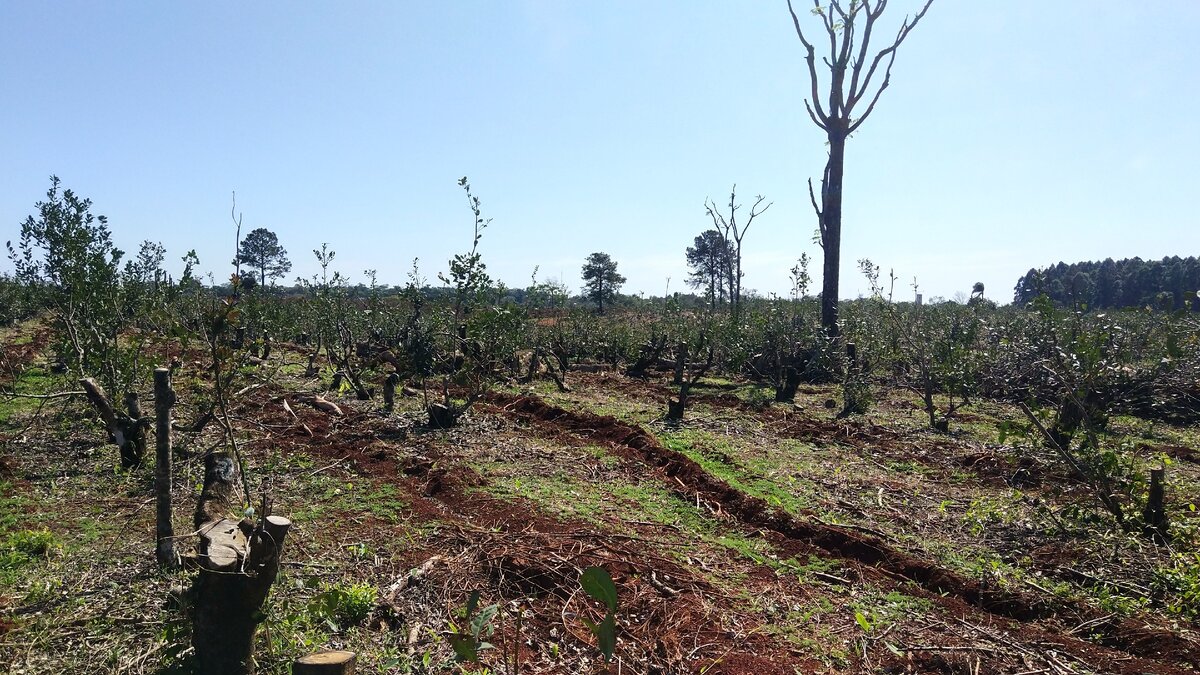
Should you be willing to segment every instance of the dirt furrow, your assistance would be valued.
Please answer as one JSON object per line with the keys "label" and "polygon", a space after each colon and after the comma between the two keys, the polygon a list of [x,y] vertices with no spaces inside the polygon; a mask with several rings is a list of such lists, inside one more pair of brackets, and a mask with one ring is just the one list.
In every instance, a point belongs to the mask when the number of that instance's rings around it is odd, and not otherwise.
{"label": "dirt furrow", "polygon": [[[619,453],[657,468],[672,482],[715,503],[747,525],[768,530],[816,548],[838,558],[860,563],[912,582],[952,605],[952,609],[975,608],[999,617],[1025,623],[1021,631],[1036,641],[1054,641],[1086,662],[1103,663],[1107,672],[1136,673],[1183,673],[1200,666],[1200,647],[1176,633],[1134,618],[1116,619],[1079,603],[1043,600],[1031,595],[982,585],[940,566],[898,550],[875,538],[842,528],[808,522],[774,508],[761,499],[745,494],[711,475],[690,458],[661,444],[649,432],[611,417],[563,409],[535,397],[493,393],[487,400],[508,414],[533,425],[545,424],[609,444]],[[1095,622],[1089,633],[1099,636],[1099,645],[1035,627],[1030,622],[1047,619],[1056,619],[1078,623]],[[1137,658],[1115,654],[1108,649],[1118,650]]]}
{"label": "dirt furrow", "polygon": [[[404,433],[383,419],[342,403],[343,417],[332,417],[295,404],[296,424],[291,424],[281,405],[264,401],[255,418],[288,427],[269,440],[273,445],[341,461],[359,475],[398,486],[414,514],[422,521],[439,522],[458,532],[436,551],[424,551],[419,555],[458,553],[449,549],[470,548],[480,568],[497,591],[514,599],[526,598],[542,611],[536,611],[523,636],[508,636],[515,642],[534,633],[549,634],[553,621],[576,594],[580,571],[590,565],[603,565],[622,589],[621,614],[643,618],[622,628],[622,639],[637,646],[628,656],[644,662],[650,672],[674,672],[704,665],[703,657],[721,662],[711,673],[754,672],[769,675],[793,673],[792,665],[808,663],[758,631],[735,649],[721,650],[716,646],[724,639],[722,622],[709,615],[713,604],[704,599],[714,591],[710,584],[635,537],[610,534],[595,525],[542,513],[535,504],[520,498],[497,499],[478,490],[487,480],[470,467],[449,461],[436,449],[436,437],[426,437],[419,457],[395,450]],[[666,594],[647,580],[663,575],[679,587]],[[695,650],[694,644],[714,643],[709,649]]]}

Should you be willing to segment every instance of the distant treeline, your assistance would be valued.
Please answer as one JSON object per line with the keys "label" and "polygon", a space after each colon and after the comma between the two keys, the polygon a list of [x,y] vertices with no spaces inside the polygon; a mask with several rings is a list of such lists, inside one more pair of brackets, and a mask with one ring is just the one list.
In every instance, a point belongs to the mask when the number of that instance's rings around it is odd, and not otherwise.
{"label": "distant treeline", "polygon": [[[594,308],[596,304],[582,294],[573,293],[564,285],[555,283],[543,284],[525,288],[504,286],[500,284],[489,290],[488,302],[497,306],[516,305],[538,308],[566,308],[577,307]],[[362,283],[350,284],[345,287],[346,298],[354,300],[397,298],[412,294],[412,290],[402,285],[377,284],[373,287]],[[663,297],[613,293],[612,306],[624,309],[642,309],[661,306],[664,301]],[[437,303],[454,301],[455,291],[453,287],[424,285],[415,292],[424,300]],[[670,292],[669,300],[682,310],[707,307],[708,301],[704,296],[694,293]],[[284,285],[272,284],[266,292],[273,296],[287,298],[297,298],[311,296],[311,290],[302,285]],[[221,294],[229,294],[233,291],[227,283],[213,286]],[[743,291],[749,301],[763,300],[754,290]],[[250,293],[259,293],[257,284],[251,284]]]}
{"label": "distant treeline", "polygon": [[1167,310],[1189,307],[1194,311],[1200,311],[1200,299],[1196,296],[1200,287],[1200,261],[1195,257],[1170,256],[1161,260],[1124,259],[1116,261],[1109,258],[1101,262],[1060,263],[1041,270],[1031,269],[1016,283],[1014,302],[1022,306],[1043,293],[1058,303],[1082,309],[1110,309],[1147,306]]}

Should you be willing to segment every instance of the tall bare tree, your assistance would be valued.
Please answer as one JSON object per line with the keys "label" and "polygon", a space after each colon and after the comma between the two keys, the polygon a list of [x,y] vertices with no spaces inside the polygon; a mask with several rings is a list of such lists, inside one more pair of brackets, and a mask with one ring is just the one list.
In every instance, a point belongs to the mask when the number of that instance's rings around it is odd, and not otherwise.
{"label": "tall bare tree", "polygon": [[742,226],[738,224],[736,211],[742,207],[736,203],[736,183],[732,189],[728,205],[729,213],[727,217],[718,210],[716,203],[709,199],[705,201],[706,212],[711,218],[715,228],[719,231],[729,249],[729,253],[726,257],[727,279],[732,312],[735,317],[740,315],[741,300],[742,260],[742,242],[745,234],[754,220],[772,206],[773,202],[762,205],[766,198],[761,195],[756,196],[747,218]]}
{"label": "tall bare tree", "polygon": [[[890,84],[890,73],[898,48],[927,12],[933,0],[927,0],[916,16],[905,18],[889,46],[871,55],[870,44],[875,25],[886,9],[889,0],[849,0],[847,7],[842,0],[831,0],[823,7],[820,0],[813,0],[812,13],[821,19],[828,41],[828,55],[821,59],[830,72],[827,103],[822,105],[814,45],[806,38],[792,3],[788,0],[788,7],[798,36],[806,51],[806,58],[812,93],[805,101],[810,119],[827,134],[829,155],[821,183],[821,199],[819,207],[810,178],[809,196],[818,218],[821,245],[824,256],[822,292],[822,324],[829,337],[838,337],[838,303],[845,143],[850,134],[857,130],[874,109],[882,93]],[[859,117],[853,117],[853,111],[865,99],[867,108]],[[882,70],[882,80],[871,95],[872,83]]]}

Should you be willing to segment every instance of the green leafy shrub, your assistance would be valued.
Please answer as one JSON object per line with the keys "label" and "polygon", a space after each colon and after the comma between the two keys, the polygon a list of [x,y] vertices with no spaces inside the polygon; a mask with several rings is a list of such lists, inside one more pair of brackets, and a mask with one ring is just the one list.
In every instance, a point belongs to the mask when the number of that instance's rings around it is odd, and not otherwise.
{"label": "green leafy shrub", "polygon": [[339,584],[331,586],[316,596],[309,605],[309,613],[315,618],[325,621],[335,630],[360,623],[368,617],[376,602],[377,592],[373,586],[364,583],[347,585]]}
{"label": "green leafy shrub", "polygon": [[602,567],[590,567],[583,571],[580,582],[582,589],[592,598],[604,604],[607,611],[604,618],[599,624],[583,619],[589,629],[596,635],[599,648],[607,661],[611,661],[616,647],[616,629],[615,615],[618,605],[618,600],[616,588],[610,576]]}
{"label": "green leafy shrub", "polygon": [[1167,593],[1174,597],[1166,603],[1167,609],[1172,613],[1194,620],[1200,619],[1200,553],[1193,552],[1176,554],[1173,566],[1162,570],[1156,573],[1155,584],[1158,589]]}
{"label": "green leafy shrub", "polygon": [[5,551],[9,551],[29,558],[48,557],[62,547],[56,536],[46,528],[41,530],[24,530],[12,533],[7,537],[3,547]]}
{"label": "green leafy shrub", "polygon": [[461,628],[451,621],[450,626],[453,633],[449,640],[457,660],[461,662],[477,662],[479,652],[494,647],[485,638],[490,639],[494,632],[493,622],[499,610],[499,604],[492,604],[478,609],[480,593],[477,589],[471,593],[466,606],[461,615],[465,625]]}

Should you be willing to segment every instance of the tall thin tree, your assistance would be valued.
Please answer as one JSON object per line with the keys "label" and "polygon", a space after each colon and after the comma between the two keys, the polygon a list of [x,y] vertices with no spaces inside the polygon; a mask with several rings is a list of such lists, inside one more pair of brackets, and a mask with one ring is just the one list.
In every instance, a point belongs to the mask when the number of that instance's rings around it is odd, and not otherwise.
{"label": "tall thin tree", "polygon": [[742,243],[745,235],[753,221],[772,206],[773,202],[769,202],[764,206],[765,196],[757,195],[744,224],[739,225],[736,212],[742,207],[736,201],[736,183],[732,188],[728,206],[729,212],[727,217],[719,211],[715,202],[706,199],[705,208],[713,223],[725,240],[729,250],[726,260],[728,287],[733,317],[739,316],[741,304],[741,281],[743,276],[742,263]]}
{"label": "tall thin tree", "polygon": [[[824,255],[822,289],[822,326],[830,337],[838,337],[838,306],[845,143],[848,137],[859,128],[874,109],[882,93],[890,83],[890,74],[898,48],[925,15],[934,0],[927,0],[916,16],[905,18],[890,45],[871,56],[870,43],[876,23],[887,7],[889,0],[849,0],[847,8],[841,0],[831,0],[823,7],[820,0],[813,0],[812,13],[820,18],[827,35],[829,54],[821,59],[829,70],[828,104],[822,105],[814,45],[807,39],[792,3],[788,0],[788,6],[796,32],[805,49],[811,92],[805,103],[811,120],[827,134],[829,155],[821,182],[821,201],[818,205],[811,178],[808,183],[810,199],[818,217],[820,240]],[[865,99],[868,103],[865,111],[857,117],[853,116],[854,108]],[[882,69],[882,79],[874,93],[868,95],[873,81]]]}

